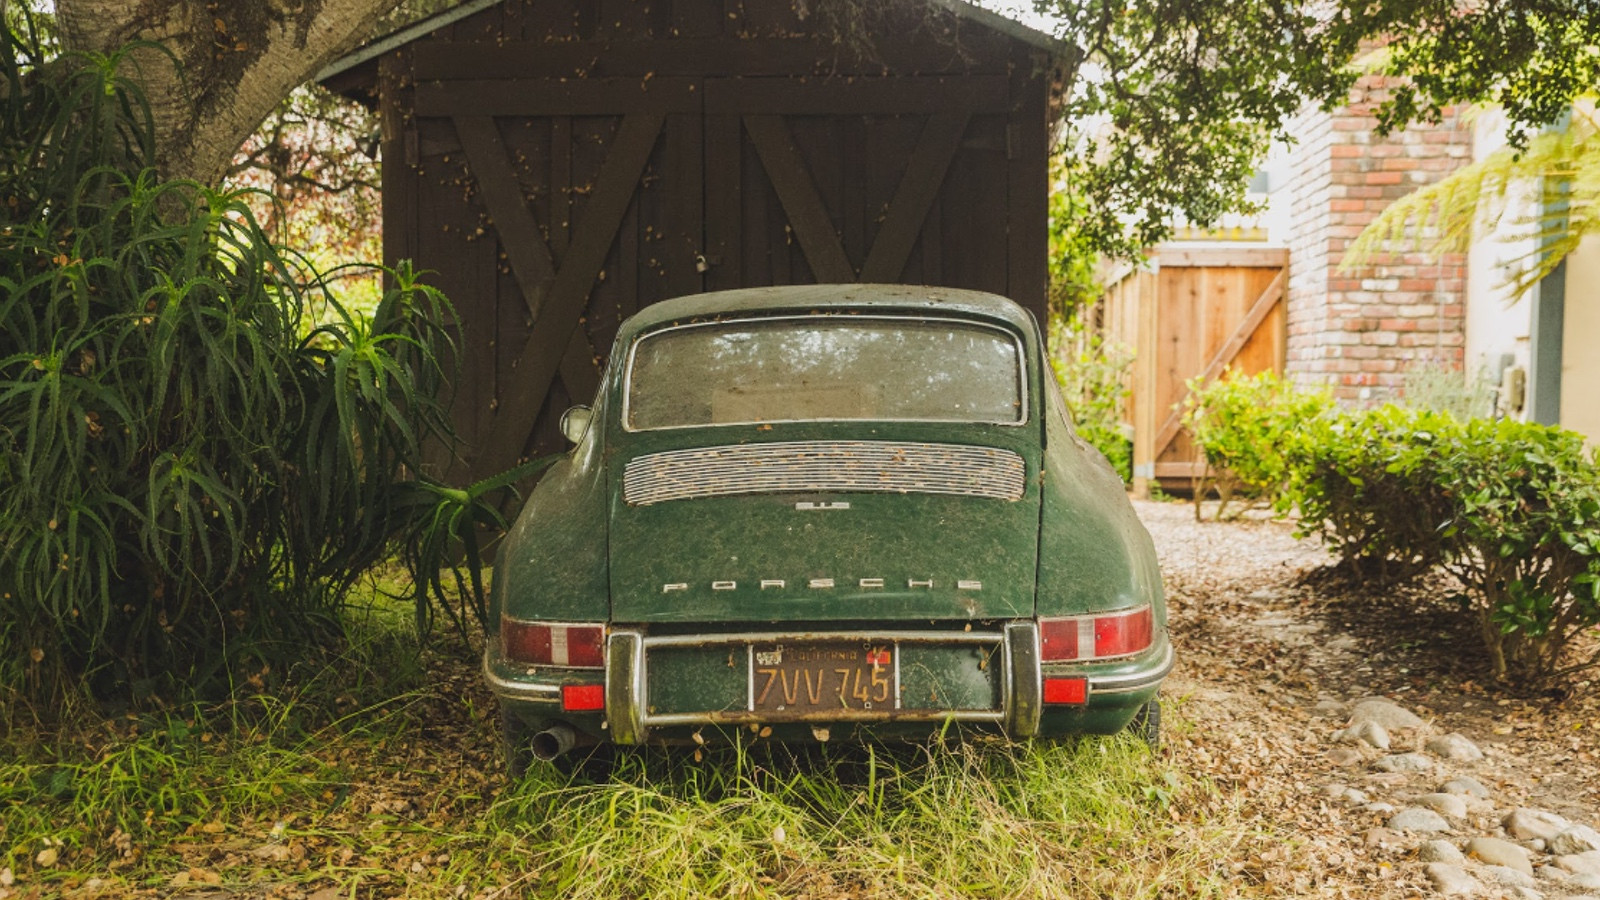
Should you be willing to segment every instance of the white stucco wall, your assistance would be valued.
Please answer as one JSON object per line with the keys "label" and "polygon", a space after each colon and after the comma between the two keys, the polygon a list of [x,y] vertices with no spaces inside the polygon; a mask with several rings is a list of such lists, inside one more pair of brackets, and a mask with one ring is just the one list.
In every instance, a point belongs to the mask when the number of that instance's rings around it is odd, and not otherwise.
{"label": "white stucco wall", "polygon": [[1592,446],[1600,446],[1600,237],[1590,235],[1566,261],[1566,291],[1563,344],[1562,388],[1560,419],[1563,426],[1584,434]]}
{"label": "white stucco wall", "polygon": [[[1525,296],[1513,301],[1507,283],[1516,266],[1533,251],[1532,240],[1506,240],[1516,221],[1526,216],[1532,205],[1525,199],[1511,204],[1496,222],[1484,221],[1468,253],[1464,375],[1468,378],[1487,377],[1498,382],[1508,355],[1512,364],[1527,373],[1530,361],[1531,301]],[[1505,146],[1504,118],[1497,110],[1480,114],[1474,123],[1473,160],[1480,160]],[[1518,418],[1527,417],[1522,413],[1512,413]]]}

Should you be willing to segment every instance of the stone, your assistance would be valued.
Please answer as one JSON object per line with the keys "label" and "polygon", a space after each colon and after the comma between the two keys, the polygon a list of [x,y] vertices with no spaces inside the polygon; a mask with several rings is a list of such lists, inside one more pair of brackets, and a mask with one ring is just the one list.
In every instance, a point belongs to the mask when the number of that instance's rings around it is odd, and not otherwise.
{"label": "stone", "polygon": [[1398,846],[1404,842],[1404,837],[1400,833],[1381,826],[1368,829],[1364,836],[1364,842],[1368,847],[1393,848]]}
{"label": "stone", "polygon": [[1583,853],[1555,857],[1554,864],[1560,868],[1576,875],[1589,874],[1600,876],[1600,851],[1587,851]]}
{"label": "stone", "polygon": [[1374,698],[1358,702],[1352,709],[1349,725],[1352,727],[1362,722],[1371,721],[1380,725],[1387,731],[1422,728],[1425,724],[1422,719],[1400,706],[1388,700]]}
{"label": "stone", "polygon": [[1319,717],[1328,718],[1334,718],[1343,717],[1346,713],[1346,708],[1344,704],[1338,701],[1329,699],[1318,700],[1313,709],[1313,714]]}
{"label": "stone", "polygon": [[1375,761],[1374,767],[1381,771],[1414,774],[1429,771],[1432,767],[1432,761],[1426,756],[1419,753],[1405,753],[1382,757]]}
{"label": "stone", "polygon": [[1430,738],[1425,745],[1425,749],[1430,753],[1443,759],[1460,762],[1474,762],[1483,759],[1483,753],[1475,743],[1458,732]]}
{"label": "stone", "polygon": [[1396,807],[1386,802],[1379,801],[1365,804],[1362,808],[1367,812],[1376,814],[1385,815],[1396,812]]}
{"label": "stone", "polygon": [[1515,900],[1544,900],[1544,894],[1530,887],[1521,885],[1514,885],[1507,890],[1506,896]]}
{"label": "stone", "polygon": [[1489,789],[1475,779],[1467,776],[1462,776],[1446,781],[1440,788],[1440,792],[1474,797],[1480,799],[1487,799],[1490,795]]}
{"label": "stone", "polygon": [[1350,767],[1360,764],[1364,758],[1360,751],[1349,747],[1334,747],[1327,752],[1326,757],[1333,765],[1341,767]]}
{"label": "stone", "polygon": [[1527,808],[1519,808],[1506,815],[1502,820],[1502,825],[1508,834],[1520,840],[1543,839],[1547,841],[1569,827],[1571,823],[1556,814],[1547,811]]}
{"label": "stone", "polygon": [[1406,784],[1410,778],[1405,773],[1397,772],[1378,772],[1368,774],[1365,779],[1371,784],[1391,788],[1398,787]]}
{"label": "stone", "polygon": [[1425,868],[1426,874],[1436,891],[1447,896],[1454,895],[1472,894],[1478,891],[1479,883],[1460,866],[1441,862],[1427,863]]}
{"label": "stone", "polygon": [[1388,827],[1396,831],[1411,832],[1442,832],[1451,830],[1449,823],[1437,813],[1428,809],[1412,807],[1395,814],[1388,822]]}
{"label": "stone", "polygon": [[1465,849],[1467,855],[1476,857],[1488,865],[1509,868],[1532,876],[1533,870],[1528,851],[1513,842],[1493,837],[1474,837],[1467,842]]}
{"label": "stone", "polygon": [[1351,788],[1346,790],[1344,797],[1347,803],[1353,806],[1367,803],[1369,799],[1366,793],[1357,789]]}
{"label": "stone", "polygon": [[1530,872],[1526,873],[1510,867],[1494,865],[1485,866],[1485,873],[1497,883],[1510,886],[1532,888],[1537,885]]}
{"label": "stone", "polygon": [[1540,865],[1535,867],[1534,871],[1535,877],[1544,880],[1554,882],[1564,882],[1571,878],[1571,874],[1552,865]]}
{"label": "stone", "polygon": [[1446,793],[1433,793],[1420,796],[1415,801],[1418,806],[1431,809],[1445,816],[1458,819],[1465,818],[1467,814],[1466,802],[1459,796]]}
{"label": "stone", "polygon": [[1418,859],[1423,862],[1439,862],[1459,865],[1464,862],[1465,858],[1461,851],[1453,844],[1448,841],[1436,839],[1423,842],[1418,849]]}
{"label": "stone", "polygon": [[1342,732],[1344,736],[1343,741],[1351,743],[1363,743],[1381,750],[1388,750],[1390,746],[1390,738],[1386,729],[1377,722],[1368,720],[1361,722],[1346,729]]}
{"label": "stone", "polygon": [[1600,889],[1600,874],[1588,873],[1580,873],[1572,876],[1567,882],[1568,886],[1590,890]]}
{"label": "stone", "polygon": [[1572,855],[1600,849],[1600,833],[1586,825],[1578,824],[1563,830],[1550,839],[1547,844],[1549,852],[1555,855]]}

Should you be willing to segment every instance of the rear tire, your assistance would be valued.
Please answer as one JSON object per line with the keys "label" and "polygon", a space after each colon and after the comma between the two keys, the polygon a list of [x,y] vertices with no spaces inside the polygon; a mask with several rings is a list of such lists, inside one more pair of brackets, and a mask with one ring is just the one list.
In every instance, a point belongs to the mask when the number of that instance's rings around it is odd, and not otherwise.
{"label": "rear tire", "polygon": [[1161,715],[1161,706],[1159,698],[1152,698],[1141,707],[1126,727],[1126,731],[1142,740],[1153,752],[1158,751],[1160,747]]}
{"label": "rear tire", "polygon": [[501,717],[501,732],[502,746],[506,761],[507,776],[513,781],[520,780],[527,772],[533,760],[531,730],[506,710],[502,708]]}

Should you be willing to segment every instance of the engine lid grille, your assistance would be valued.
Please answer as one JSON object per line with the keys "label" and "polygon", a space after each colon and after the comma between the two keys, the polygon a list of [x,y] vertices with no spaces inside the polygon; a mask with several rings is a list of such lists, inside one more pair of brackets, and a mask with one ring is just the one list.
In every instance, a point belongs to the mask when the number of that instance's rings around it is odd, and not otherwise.
{"label": "engine lid grille", "polygon": [[811,441],[732,445],[661,452],[638,457],[625,465],[622,496],[629,505],[642,506],[675,500],[748,494],[799,493],[918,493],[954,495],[1019,501],[1025,493],[1026,466],[1022,456],[1010,450],[980,446],[903,442],[844,441]]}

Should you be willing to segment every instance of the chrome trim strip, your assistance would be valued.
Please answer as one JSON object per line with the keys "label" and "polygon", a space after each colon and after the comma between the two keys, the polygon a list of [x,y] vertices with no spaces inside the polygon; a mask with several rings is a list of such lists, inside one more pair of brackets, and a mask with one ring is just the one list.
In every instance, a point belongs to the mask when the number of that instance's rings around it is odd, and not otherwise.
{"label": "chrome trim strip", "polygon": [[1160,683],[1169,674],[1175,663],[1175,651],[1169,641],[1160,662],[1153,668],[1123,674],[1104,676],[1089,676],[1089,688],[1091,696],[1096,693],[1123,693],[1141,690]]}
{"label": "chrome trim strip", "polygon": [[[1020,335],[1001,325],[974,319],[918,315],[860,315],[841,311],[806,315],[757,316],[741,318],[717,319],[659,328],[637,336],[629,348],[621,386],[621,426],[625,432],[667,431],[698,428],[782,424],[805,422],[866,421],[877,423],[925,422],[962,425],[995,425],[1007,427],[1025,426],[1030,420],[1029,372],[1027,349]],[[674,331],[708,326],[783,321],[814,321],[819,320],[838,319],[852,321],[913,321],[921,323],[941,322],[959,324],[998,332],[1013,341],[1017,354],[1020,415],[1015,421],[996,421],[945,419],[830,419],[774,420],[753,422],[702,423],[642,429],[630,428],[631,385],[637,350],[644,341],[654,336]]]}
{"label": "chrome trim strip", "polygon": [[[889,713],[879,710],[842,709],[828,714],[827,723],[844,723],[859,722],[876,723],[914,721],[960,721],[1004,723],[1004,712],[988,710],[897,710]],[[694,713],[648,714],[642,720],[646,726],[660,726],[714,724],[742,724],[760,722],[779,725],[786,724],[805,724],[809,719],[780,719],[764,718],[751,711],[732,710]]]}
{"label": "chrome trim strip", "polygon": [[555,684],[529,683],[503,677],[496,672],[494,664],[500,657],[490,649],[486,649],[483,658],[483,674],[492,692],[497,695],[512,699],[547,701],[559,701],[561,687]]}
{"label": "chrome trim strip", "polygon": [[646,647],[670,646],[716,646],[737,643],[790,642],[810,642],[832,640],[857,640],[875,642],[887,642],[980,644],[1003,642],[1004,636],[1002,632],[978,631],[947,632],[941,631],[880,631],[853,630],[849,631],[795,631],[645,636],[642,641]]}

